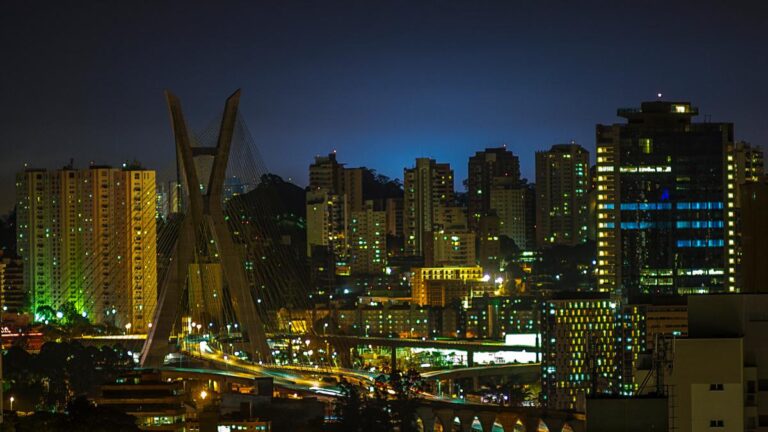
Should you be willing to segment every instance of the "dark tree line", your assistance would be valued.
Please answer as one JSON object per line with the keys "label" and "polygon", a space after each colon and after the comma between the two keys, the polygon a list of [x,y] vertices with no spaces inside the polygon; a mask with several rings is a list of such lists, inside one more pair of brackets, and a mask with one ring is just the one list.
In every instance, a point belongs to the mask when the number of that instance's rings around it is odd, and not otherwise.
{"label": "dark tree line", "polygon": [[46,342],[38,354],[31,354],[19,347],[10,347],[3,356],[4,394],[15,396],[14,408],[21,411],[60,411],[79,396],[96,395],[100,385],[113,381],[121,374],[133,366],[133,360],[124,349],[107,347],[100,348],[84,346],[78,343],[56,342]]}
{"label": "dark tree line", "polygon": [[347,382],[341,382],[342,394],[335,407],[335,413],[339,421],[328,429],[334,432],[389,432],[396,428],[402,432],[415,432],[419,430],[416,421],[416,410],[418,406],[419,393],[423,388],[424,384],[418,372],[412,369],[404,372],[395,370],[387,376],[382,376],[376,381],[372,392]]}
{"label": "dark tree line", "polygon": [[56,413],[45,411],[41,411],[29,416],[6,416],[4,424],[0,425],[0,432],[56,432],[60,431],[79,432],[132,432],[141,430],[136,426],[136,418],[110,407],[97,406],[93,404],[84,397],[78,397],[71,401],[63,413]]}

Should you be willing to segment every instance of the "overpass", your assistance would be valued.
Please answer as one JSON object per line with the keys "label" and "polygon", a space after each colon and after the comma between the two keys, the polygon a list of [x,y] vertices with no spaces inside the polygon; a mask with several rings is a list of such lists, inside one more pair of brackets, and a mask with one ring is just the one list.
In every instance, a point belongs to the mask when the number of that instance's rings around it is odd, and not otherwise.
{"label": "overpass", "polygon": [[[397,364],[397,348],[419,348],[463,351],[467,353],[467,367],[474,367],[474,354],[480,352],[524,352],[535,353],[536,360],[540,360],[539,349],[528,345],[508,345],[501,342],[484,340],[480,341],[418,338],[400,338],[378,337],[329,334],[325,335],[305,335],[300,337],[316,341],[321,341],[334,347],[341,354],[341,361],[346,367],[350,366],[349,358],[345,357],[343,351],[349,347],[365,345],[390,348],[391,364]],[[287,338],[291,335],[271,335],[275,338]]]}
{"label": "overpass", "polygon": [[[404,338],[372,337],[345,335],[320,335],[270,334],[270,339],[281,339],[298,337],[328,344],[336,348],[339,353],[342,364],[348,368],[351,364],[350,358],[345,351],[351,347],[365,345],[390,348],[391,352],[392,364],[396,364],[398,348],[417,348],[454,350],[467,352],[467,367],[474,367],[474,353],[483,352],[534,352],[538,361],[539,353],[538,348],[525,345],[507,345],[501,342],[485,340],[481,341],[459,340]],[[90,336],[82,336],[74,339],[85,345],[101,346],[119,344],[132,351],[140,351],[147,336],[140,334],[130,335]],[[232,337],[237,339],[238,335],[233,332]]]}
{"label": "overpass", "polygon": [[532,364],[512,364],[474,367],[450,369],[445,369],[425,372],[421,373],[422,378],[428,381],[433,381],[438,382],[447,381],[448,388],[452,388],[452,383],[457,380],[464,379],[471,379],[472,384],[469,390],[474,391],[480,389],[480,379],[488,377],[511,376],[519,377],[521,383],[532,383],[538,381],[540,374],[540,363],[534,363]]}

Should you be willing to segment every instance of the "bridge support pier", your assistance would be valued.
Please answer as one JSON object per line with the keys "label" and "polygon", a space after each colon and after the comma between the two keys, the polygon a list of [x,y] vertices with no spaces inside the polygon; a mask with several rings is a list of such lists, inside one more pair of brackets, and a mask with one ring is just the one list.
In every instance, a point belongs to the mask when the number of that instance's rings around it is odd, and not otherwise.
{"label": "bridge support pier", "polygon": [[390,361],[392,370],[398,369],[397,368],[397,350],[396,346],[392,345],[390,354],[391,356]]}
{"label": "bridge support pier", "polygon": [[561,431],[565,423],[565,421],[559,419],[547,418],[545,421],[548,428],[553,431]]}
{"label": "bridge support pier", "polygon": [[434,432],[435,416],[431,408],[421,407],[422,408],[417,408],[416,413],[418,417],[422,423],[423,432]]}
{"label": "bridge support pier", "polygon": [[[522,419],[523,426],[526,432],[538,432],[540,423],[540,419],[537,417],[530,417]],[[558,432],[561,429],[551,429]]]}
{"label": "bridge support pier", "polygon": [[[502,426],[505,432],[508,431],[514,431],[518,423],[519,419],[517,416],[510,414],[502,413],[497,416],[496,419]],[[485,427],[484,430],[485,432]],[[492,429],[487,429],[490,430]]]}
{"label": "bridge support pier", "polygon": [[440,409],[434,411],[435,415],[440,422],[443,428],[443,431],[449,431],[453,430],[454,412],[452,409]]}
{"label": "bridge support pier", "polygon": [[478,413],[477,417],[482,427],[483,432],[492,432],[495,421],[497,416],[495,412],[482,412]]}
{"label": "bridge support pier", "polygon": [[472,424],[474,420],[475,416],[472,411],[465,410],[461,410],[456,413],[460,421],[461,432],[472,432]]}
{"label": "bridge support pier", "polygon": [[468,350],[467,353],[467,366],[470,367],[474,367],[474,351],[470,350]]}

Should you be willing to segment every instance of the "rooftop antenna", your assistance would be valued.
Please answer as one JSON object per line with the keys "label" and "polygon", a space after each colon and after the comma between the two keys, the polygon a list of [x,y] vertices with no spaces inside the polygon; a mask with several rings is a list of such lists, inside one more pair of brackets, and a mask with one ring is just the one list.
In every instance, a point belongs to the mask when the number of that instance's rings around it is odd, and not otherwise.
{"label": "rooftop antenna", "polygon": [[663,94],[660,92],[657,93],[657,98],[660,99],[663,97]]}

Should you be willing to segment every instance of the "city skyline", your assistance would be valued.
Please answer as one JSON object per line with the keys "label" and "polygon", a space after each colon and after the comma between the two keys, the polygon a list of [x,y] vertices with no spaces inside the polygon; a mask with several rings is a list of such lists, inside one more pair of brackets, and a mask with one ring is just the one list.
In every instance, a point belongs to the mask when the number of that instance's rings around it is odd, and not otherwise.
{"label": "city skyline", "polygon": [[[163,88],[173,88],[197,106],[211,106],[208,101],[239,86],[244,89],[243,112],[270,170],[303,186],[306,182],[305,166],[315,156],[337,149],[349,166],[367,166],[395,179],[420,156],[452,164],[458,189],[466,174],[466,158],[479,149],[504,145],[520,157],[523,176],[533,180],[534,152],[572,139],[594,154],[594,124],[615,122],[616,107],[637,105],[661,92],[666,100],[688,100],[701,109],[701,120],[734,122],[736,138],[759,145],[767,140],[757,109],[767,95],[759,84],[768,64],[753,41],[764,39],[763,8],[732,8],[710,4],[693,9],[682,3],[657,9],[612,5],[590,10],[568,5],[544,5],[515,8],[493,2],[472,8],[455,3],[407,5],[402,3],[363,7],[338,2],[325,6],[334,13],[315,21],[315,8],[273,4],[233,5],[232,14],[202,7],[181,10],[169,3],[151,9],[143,5],[125,5],[107,9],[94,4],[33,10],[16,4],[3,19],[4,35],[26,43],[10,46],[9,63],[17,66],[2,71],[7,97],[1,113],[8,125],[0,129],[0,142],[14,150],[2,163],[0,206],[5,210],[12,206],[12,174],[29,162],[40,168],[62,167],[73,157],[77,166],[137,159],[162,173],[172,168],[162,97]],[[192,129],[200,130],[215,113],[203,110],[189,113]],[[292,148],[299,157],[282,158],[282,148]],[[221,31],[197,35],[193,28],[216,28]],[[188,22],[189,26],[163,26],[165,20]],[[750,58],[750,68],[737,68],[741,58]],[[595,34],[610,34],[616,37],[596,39]]]}

